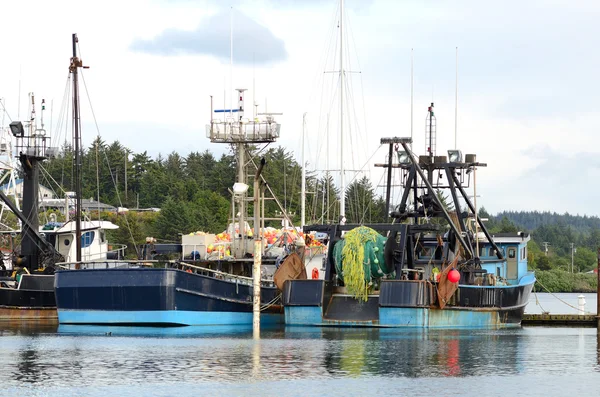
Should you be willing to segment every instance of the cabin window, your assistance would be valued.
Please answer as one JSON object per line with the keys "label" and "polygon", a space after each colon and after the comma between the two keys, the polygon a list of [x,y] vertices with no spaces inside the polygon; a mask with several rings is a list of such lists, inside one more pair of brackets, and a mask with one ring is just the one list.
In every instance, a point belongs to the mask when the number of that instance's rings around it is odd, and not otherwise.
{"label": "cabin window", "polygon": [[525,260],[527,257],[527,247],[523,247],[521,250],[521,260]]}
{"label": "cabin window", "polygon": [[431,247],[423,247],[421,251],[421,257],[431,257],[433,253],[433,252]]}
{"label": "cabin window", "polygon": [[480,247],[479,257],[483,257],[487,256],[487,248],[485,247]]}
{"label": "cabin window", "polygon": [[100,231],[99,233],[100,243],[102,243],[106,242],[106,238],[105,233],[104,231]]}
{"label": "cabin window", "polygon": [[86,248],[90,246],[94,239],[95,233],[94,231],[89,231],[82,234],[81,239],[81,246],[82,248]]}
{"label": "cabin window", "polygon": [[64,245],[67,246],[70,244],[70,240],[67,238],[65,239],[64,240]]}
{"label": "cabin window", "polygon": [[492,246],[489,251],[490,258],[491,257],[497,256],[496,255],[496,251]]}
{"label": "cabin window", "polygon": [[516,257],[516,249],[514,248],[509,248],[508,253],[509,258],[513,259],[514,258]]}

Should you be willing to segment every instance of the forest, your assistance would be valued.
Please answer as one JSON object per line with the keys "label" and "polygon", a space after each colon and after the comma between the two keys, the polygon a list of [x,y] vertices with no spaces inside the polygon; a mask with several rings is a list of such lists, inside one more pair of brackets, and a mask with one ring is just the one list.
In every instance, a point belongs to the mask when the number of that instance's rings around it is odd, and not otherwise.
{"label": "forest", "polygon": [[[151,158],[147,152],[135,153],[118,142],[108,144],[98,138],[82,153],[82,196],[118,207],[125,207],[131,210],[125,214],[87,214],[93,218],[100,216],[119,225],[120,229],[110,236],[114,242],[122,242],[130,246],[129,254],[134,256],[133,245],[143,244],[147,236],[155,237],[158,241],[171,242],[180,240],[180,234],[201,231],[217,233],[224,231],[231,217],[231,190],[237,175],[236,159],[233,150],[216,158],[210,151],[192,152],[184,157],[175,152]],[[255,162],[263,156],[267,162],[262,174],[272,192],[264,195],[278,198],[265,200],[265,217],[275,219],[267,222],[266,226],[281,227],[282,211],[286,212],[294,224],[299,224],[301,204],[301,167],[289,151],[281,147],[251,147],[247,150]],[[308,174],[306,184],[307,197],[306,212],[307,223],[320,223],[337,221],[339,217],[339,192],[332,175],[320,177]],[[353,223],[381,223],[385,217],[385,200],[376,194],[371,182],[366,176],[348,183],[346,194],[346,218]],[[73,149],[65,144],[57,157],[47,161],[40,172],[41,184],[54,190],[57,197],[64,197],[65,191],[73,190]],[[252,184],[255,168],[251,161],[247,166],[249,191],[247,195],[252,196]],[[139,208],[160,208],[160,212],[135,212]]]}
{"label": "forest", "polygon": [[[109,144],[98,138],[82,154],[83,198],[91,198],[116,207],[139,208],[161,208],[160,212],[138,212],[131,210],[124,214],[88,214],[88,216],[108,219],[121,226],[110,239],[130,246],[129,255],[135,256],[135,245],[143,244],[149,235],[160,241],[178,242],[181,234],[199,231],[218,233],[224,231],[231,216],[231,189],[238,173],[233,149],[217,158],[208,150],[201,152],[191,152],[185,157],[175,152],[153,158],[146,152],[136,153],[116,141]],[[494,215],[489,213],[482,207],[479,211],[479,217],[487,219],[486,226],[492,233],[522,231],[531,233],[528,252],[529,267],[539,271],[588,272],[597,266],[596,250],[600,247],[600,217],[532,211],[504,211]],[[282,219],[282,210],[286,211],[294,224],[299,224],[300,216],[301,166],[289,151],[282,147],[249,147],[248,154],[255,159],[265,158],[267,164],[263,172],[269,188],[278,200],[265,200],[265,214],[267,218]],[[377,194],[370,180],[366,176],[349,182],[346,192],[346,216],[349,223],[372,223],[383,222],[385,218],[385,199]],[[306,215],[307,223],[324,223],[337,221],[339,217],[339,188],[335,185],[333,175],[317,176],[309,173],[306,184],[307,198]],[[73,190],[73,149],[68,145],[64,145],[58,156],[46,162],[41,171],[41,183],[54,190],[58,197],[64,196],[64,191]],[[255,168],[251,161],[247,166],[250,189],[247,194],[252,195],[252,180]],[[267,225],[281,228],[281,220],[270,220]]]}

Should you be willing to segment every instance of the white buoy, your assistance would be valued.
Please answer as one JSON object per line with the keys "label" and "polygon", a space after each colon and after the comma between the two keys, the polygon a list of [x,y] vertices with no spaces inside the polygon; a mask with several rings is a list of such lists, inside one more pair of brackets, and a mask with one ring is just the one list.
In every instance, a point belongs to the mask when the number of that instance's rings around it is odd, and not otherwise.
{"label": "white buoy", "polygon": [[585,314],[585,305],[586,303],[584,295],[579,295],[578,298],[578,310],[580,313],[581,314]]}

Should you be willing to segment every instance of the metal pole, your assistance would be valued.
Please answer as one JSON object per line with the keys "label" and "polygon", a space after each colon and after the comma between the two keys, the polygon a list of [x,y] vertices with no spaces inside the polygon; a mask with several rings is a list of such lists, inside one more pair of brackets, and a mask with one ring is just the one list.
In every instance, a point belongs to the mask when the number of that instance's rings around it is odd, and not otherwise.
{"label": "metal pole", "polygon": [[476,184],[476,167],[474,167],[473,170],[473,177],[474,199],[474,206],[475,228],[476,249],[476,253],[475,257],[479,257],[479,246],[478,225],[477,199]]}
{"label": "metal pole", "polygon": [[574,273],[574,243],[571,243],[571,273]]}
{"label": "metal pole", "polygon": [[343,127],[344,121],[343,117],[344,83],[343,54],[343,34],[344,4],[344,0],[340,0],[340,76],[340,168],[341,172],[340,209],[340,221],[345,215],[345,188],[344,161]]}
{"label": "metal pole", "polygon": [[326,175],[325,173],[326,179],[326,191],[325,222],[323,222],[327,224],[329,219],[329,207],[330,203],[329,196],[330,187],[329,180],[329,156],[330,158],[329,151],[329,113],[327,113],[326,140]]}
{"label": "metal pole", "polygon": [[76,45],[78,41],[76,34],[72,34],[72,41],[73,57],[71,61],[71,73],[73,73],[73,114],[74,132],[75,170],[74,174],[75,184],[75,192],[76,196],[75,201],[76,243],[76,261],[81,262],[81,195],[80,160],[80,133],[79,129],[80,125],[80,120],[78,96],[79,96],[78,87],[78,69],[81,65],[81,61],[77,57]]}
{"label": "metal pole", "polygon": [[[597,311],[596,313],[599,342],[600,343],[600,248],[598,248],[597,257],[598,257],[597,278]],[[599,355],[600,353],[600,345],[598,347]]]}
{"label": "metal pole", "polygon": [[412,148],[413,134],[413,107],[414,87],[414,79],[413,74],[414,70],[413,68],[414,56],[414,52],[412,48],[411,49],[411,106],[411,113],[410,117],[411,123],[410,127],[411,135],[411,146]]}
{"label": "metal pole", "polygon": [[253,274],[253,334],[254,338],[259,338],[260,334],[260,316],[261,294],[261,288],[260,284],[261,274],[262,246],[262,239],[260,235],[260,175],[266,162],[264,158],[262,158],[255,175],[254,182],[254,224],[255,228],[254,235],[254,259],[252,276]]}
{"label": "metal pole", "polygon": [[306,115],[306,111],[303,115],[302,141],[301,155],[302,161],[302,169],[301,192],[301,227],[305,226],[305,220],[306,198],[306,171],[305,166],[306,168],[305,157],[305,137]]}
{"label": "metal pole", "polygon": [[456,68],[455,89],[455,140],[454,148],[456,151],[457,147],[457,116],[458,86],[458,47],[456,47]]}
{"label": "metal pole", "polygon": [[[243,258],[245,254],[246,243],[245,240],[246,233],[245,224],[245,209],[246,193],[242,193],[240,196],[240,202],[238,207],[240,215],[239,218],[239,225],[238,229],[239,233],[239,241],[238,252],[236,256],[238,258]],[[245,149],[243,143],[238,143],[238,181],[241,183],[245,183],[245,169],[244,165],[245,161]],[[235,227],[234,230],[235,233]]]}
{"label": "metal pole", "polygon": [[387,179],[386,194],[386,224],[389,220],[390,212],[390,203],[391,189],[392,167],[393,145],[392,143],[389,144],[388,161]]}

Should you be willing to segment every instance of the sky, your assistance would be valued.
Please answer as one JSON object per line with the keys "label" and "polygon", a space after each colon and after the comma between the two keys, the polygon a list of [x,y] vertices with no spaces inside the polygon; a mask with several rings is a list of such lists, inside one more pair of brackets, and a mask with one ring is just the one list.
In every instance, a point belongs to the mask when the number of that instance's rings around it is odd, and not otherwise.
{"label": "sky", "polygon": [[[146,151],[151,155],[210,150],[218,156],[229,148],[211,143],[206,136],[211,94],[217,107],[228,107],[233,89],[246,87],[246,114],[255,100],[259,112],[281,112],[281,139],[277,142],[301,158],[301,138],[304,125],[306,144],[305,160],[310,170],[338,169],[343,154],[347,181],[367,174],[376,186],[383,183],[382,169],[375,169],[372,164],[385,161],[386,151],[378,146],[381,136],[411,136],[411,56],[413,72],[413,149],[419,154],[425,150],[425,118],[430,101],[435,103],[438,155],[455,146],[456,55],[458,50],[457,144],[464,153],[476,153],[478,160],[489,165],[477,172],[478,203],[493,213],[504,210],[535,210],[600,215],[596,202],[600,189],[594,178],[600,174],[599,131],[600,54],[595,50],[600,36],[600,3],[593,1],[539,0],[493,2],[425,0],[346,0],[344,24],[345,113],[343,146],[339,137],[339,23],[338,0],[215,0],[41,1],[0,1],[2,61],[0,65],[0,96],[7,109],[6,121],[26,118],[29,91],[46,100],[45,126],[57,143],[69,135],[64,111],[72,33],[78,33],[80,54],[85,66],[81,95],[84,145],[88,145],[98,133],[108,142],[116,140],[136,152]],[[233,31],[233,67],[230,63],[230,36]]]}

